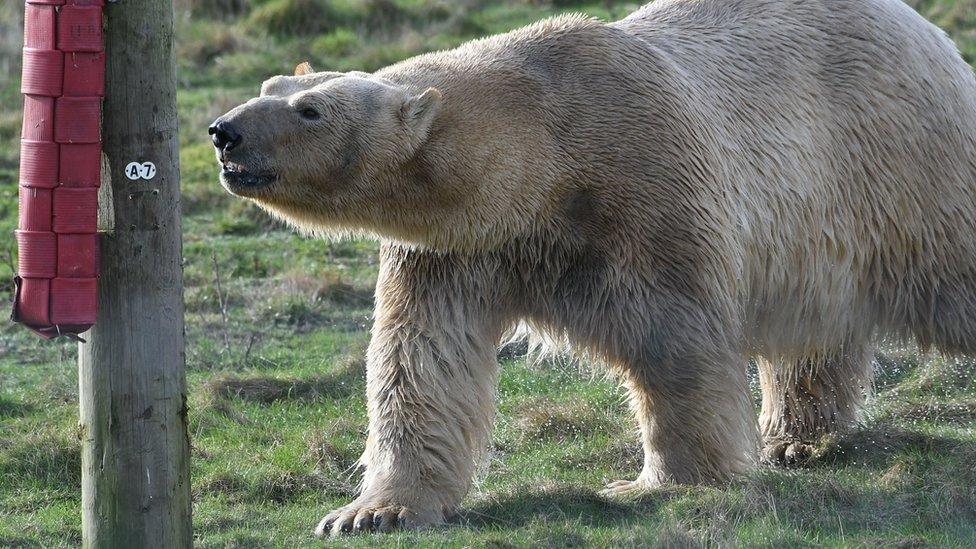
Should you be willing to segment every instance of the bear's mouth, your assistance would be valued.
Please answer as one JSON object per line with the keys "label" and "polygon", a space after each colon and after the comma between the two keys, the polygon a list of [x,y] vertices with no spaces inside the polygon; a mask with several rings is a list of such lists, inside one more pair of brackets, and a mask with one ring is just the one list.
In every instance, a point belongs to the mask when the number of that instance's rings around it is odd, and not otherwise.
{"label": "bear's mouth", "polygon": [[221,169],[220,178],[225,188],[232,193],[238,195],[247,196],[258,190],[268,187],[277,180],[277,175],[272,172],[253,172],[248,170],[241,165],[231,162],[224,162]]}

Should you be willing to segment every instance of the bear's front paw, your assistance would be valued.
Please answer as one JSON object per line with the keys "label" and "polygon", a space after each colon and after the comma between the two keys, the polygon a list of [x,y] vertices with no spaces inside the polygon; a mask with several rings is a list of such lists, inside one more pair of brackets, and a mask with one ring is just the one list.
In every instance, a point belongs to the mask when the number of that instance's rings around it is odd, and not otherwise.
{"label": "bear's front paw", "polygon": [[436,511],[419,511],[404,506],[360,499],[329,513],[321,520],[315,530],[315,536],[322,537],[330,535],[337,536],[350,533],[377,532],[389,532],[397,529],[412,530],[438,525],[444,523],[444,514]]}
{"label": "bear's front paw", "polygon": [[662,485],[662,483],[654,479],[642,475],[635,480],[617,480],[609,483],[600,493],[605,497],[634,497],[644,495],[649,491]]}
{"label": "bear's front paw", "polygon": [[606,497],[612,497],[637,493],[643,491],[643,488],[638,480],[631,481],[625,480],[617,480],[609,483],[600,494]]}

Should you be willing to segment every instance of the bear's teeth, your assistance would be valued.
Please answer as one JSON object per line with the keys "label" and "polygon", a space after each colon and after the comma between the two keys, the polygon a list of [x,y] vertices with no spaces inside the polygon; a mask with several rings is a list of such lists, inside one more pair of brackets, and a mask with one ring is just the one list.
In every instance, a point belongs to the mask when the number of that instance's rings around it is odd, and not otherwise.
{"label": "bear's teeth", "polygon": [[237,173],[247,173],[243,166],[232,162],[226,162],[223,164],[223,168],[225,171]]}

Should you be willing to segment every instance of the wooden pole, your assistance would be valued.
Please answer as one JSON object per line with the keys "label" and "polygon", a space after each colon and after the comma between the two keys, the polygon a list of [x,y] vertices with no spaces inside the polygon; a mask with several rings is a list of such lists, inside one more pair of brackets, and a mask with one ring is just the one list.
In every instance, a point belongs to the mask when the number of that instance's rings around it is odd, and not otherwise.
{"label": "wooden pole", "polygon": [[83,543],[84,547],[190,547],[192,539],[185,373],[176,79],[173,51],[173,3],[163,0],[125,0],[106,3],[106,94],[103,110],[103,188],[100,198],[101,260],[98,319],[80,346],[79,363],[82,454]]}

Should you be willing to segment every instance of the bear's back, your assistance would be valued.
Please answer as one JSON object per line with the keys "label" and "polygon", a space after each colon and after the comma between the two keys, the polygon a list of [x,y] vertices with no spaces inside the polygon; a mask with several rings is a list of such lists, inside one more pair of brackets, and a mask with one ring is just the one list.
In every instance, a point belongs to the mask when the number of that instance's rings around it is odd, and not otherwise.
{"label": "bear's back", "polygon": [[614,212],[587,237],[602,246],[628,247],[607,254],[632,258],[626,269],[681,262],[713,270],[740,302],[752,339],[768,349],[830,345],[860,329],[906,329],[931,341],[940,328],[927,325],[925,310],[976,307],[976,202],[976,79],[947,37],[899,0],[660,0],[617,22],[605,24],[583,17],[561,17],[397,65],[382,72],[393,80],[444,89],[451,115],[433,144],[462,157],[470,156],[457,145],[473,138],[475,152],[481,135],[503,135],[506,128],[532,127],[532,140],[513,130],[509,153],[534,169],[501,173],[495,178],[518,190],[557,186],[532,196],[560,196],[559,189],[589,188],[594,209]]}
{"label": "bear's back", "polygon": [[967,277],[976,270],[976,119],[976,78],[946,35],[899,0],[666,0],[653,3],[614,25],[665,52],[690,90],[688,102],[710,123],[727,197],[725,214],[742,245],[745,289],[742,297],[750,312],[753,337],[768,348],[814,347],[836,341],[859,329],[906,330],[924,341],[956,339],[947,327],[931,325],[928,310],[962,310],[976,305],[976,288]]}

